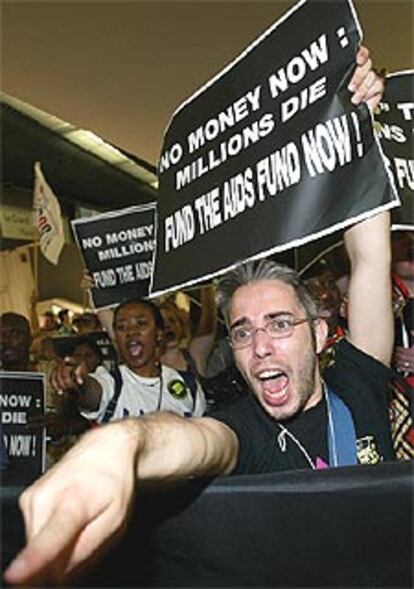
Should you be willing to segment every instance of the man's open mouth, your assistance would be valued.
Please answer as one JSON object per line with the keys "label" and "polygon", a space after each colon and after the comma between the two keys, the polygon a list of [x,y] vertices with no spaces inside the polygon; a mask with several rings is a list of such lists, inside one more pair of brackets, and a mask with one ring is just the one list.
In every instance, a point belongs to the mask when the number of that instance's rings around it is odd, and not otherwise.
{"label": "man's open mouth", "polygon": [[261,387],[264,395],[264,399],[268,404],[275,405],[283,404],[287,398],[287,391],[289,382],[289,378],[286,372],[274,369],[267,369],[259,372],[256,376],[257,380],[261,383]]}

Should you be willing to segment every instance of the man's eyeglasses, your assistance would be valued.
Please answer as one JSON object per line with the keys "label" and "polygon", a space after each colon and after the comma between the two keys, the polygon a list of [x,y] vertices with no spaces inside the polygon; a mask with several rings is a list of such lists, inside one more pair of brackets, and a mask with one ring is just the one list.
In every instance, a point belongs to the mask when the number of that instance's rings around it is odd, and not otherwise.
{"label": "man's eyeglasses", "polygon": [[230,341],[233,349],[240,349],[251,345],[255,334],[259,331],[264,331],[271,339],[278,339],[290,337],[293,333],[296,326],[308,321],[308,318],[296,318],[291,315],[279,315],[266,321],[263,327],[254,328],[248,324],[234,326],[230,331]]}

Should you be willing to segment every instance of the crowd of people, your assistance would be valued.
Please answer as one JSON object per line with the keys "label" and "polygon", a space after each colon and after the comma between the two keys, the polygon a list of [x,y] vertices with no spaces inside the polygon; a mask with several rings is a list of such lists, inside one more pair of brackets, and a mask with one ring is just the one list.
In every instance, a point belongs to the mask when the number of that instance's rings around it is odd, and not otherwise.
{"label": "crowd of people", "polygon": [[[71,324],[63,314],[58,328],[70,339],[72,330],[83,336],[72,350],[65,349],[57,360],[48,346],[55,326],[51,318],[40,337],[41,361],[54,363],[49,375],[54,397],[69,399],[86,431],[74,448],[22,495],[21,504],[26,521],[28,545],[6,573],[7,581],[23,583],[43,575],[63,578],[117,531],[125,522],[137,482],[232,474],[253,474],[305,468],[314,470],[357,464],[377,464],[383,461],[412,457],[413,439],[409,386],[414,368],[412,353],[412,319],[404,311],[411,306],[413,261],[411,234],[406,239],[409,247],[394,247],[394,270],[399,276],[393,298],[390,214],[383,211],[348,228],[343,235],[349,263],[345,297],[335,276],[335,267],[325,267],[302,279],[297,272],[271,259],[241,264],[218,282],[213,304],[213,285],[202,289],[202,305],[197,324],[192,328],[190,318],[170,300],[158,303],[143,298],[126,301],[101,320],[118,353],[118,364],[111,370],[104,367],[99,352],[88,346],[88,336],[80,333],[81,317]],[[0,319],[3,370],[29,370],[31,334],[27,319],[7,312]],[[366,50],[360,50],[353,80],[355,102],[365,100],[371,107],[379,100],[383,83],[373,72]],[[216,311],[228,330],[228,341],[221,338]],[[216,392],[230,386],[238,394],[224,398]],[[394,340],[394,321],[400,325],[401,338]],[[391,399],[397,392],[400,396],[398,407]],[[89,423],[99,424],[112,423],[89,429]],[[94,315],[94,329],[100,328]]]}
{"label": "crowd of people", "polygon": [[[232,348],[223,332],[223,315],[218,315],[213,285],[201,288],[196,314],[179,307],[172,296],[157,302],[141,299],[126,301],[110,312],[89,311],[73,316],[65,309],[56,315],[50,310],[44,314],[40,325],[35,332],[26,317],[12,312],[3,313],[0,318],[1,348],[1,365],[3,370],[42,372],[46,378],[46,415],[31,419],[27,429],[34,431],[46,426],[48,438],[48,466],[56,462],[91,425],[164,410],[187,416],[201,416],[208,410],[220,408],[247,394],[248,388],[233,360]],[[414,238],[410,232],[395,232],[392,241],[393,273],[393,310],[395,326],[395,343],[391,362],[395,373],[389,405],[389,412],[395,451],[398,458],[411,458],[414,454],[414,433],[412,425],[412,390],[414,366],[412,311],[414,271]],[[343,288],[345,274],[349,278],[350,269],[344,248],[339,248],[335,254],[321,259],[302,276],[304,283],[318,305],[317,315],[326,321],[328,331],[325,345],[317,358],[322,371],[329,370],[336,343],[346,337],[348,330],[348,293]]]}

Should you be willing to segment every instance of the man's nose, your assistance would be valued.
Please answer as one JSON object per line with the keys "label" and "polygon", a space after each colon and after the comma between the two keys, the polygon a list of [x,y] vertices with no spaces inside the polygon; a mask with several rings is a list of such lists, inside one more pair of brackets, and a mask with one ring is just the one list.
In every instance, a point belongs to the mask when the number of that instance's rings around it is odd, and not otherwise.
{"label": "man's nose", "polygon": [[252,346],[254,354],[258,357],[262,358],[267,356],[271,354],[273,350],[273,341],[272,339],[264,328],[257,328],[252,335]]}

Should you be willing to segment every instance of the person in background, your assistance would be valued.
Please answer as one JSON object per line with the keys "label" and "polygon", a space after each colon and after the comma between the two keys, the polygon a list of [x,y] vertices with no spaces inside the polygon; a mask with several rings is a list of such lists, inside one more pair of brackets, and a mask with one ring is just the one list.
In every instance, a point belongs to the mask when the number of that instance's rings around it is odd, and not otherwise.
{"label": "person in background", "polygon": [[59,325],[58,330],[59,335],[69,335],[74,333],[75,331],[71,324],[70,318],[69,311],[68,309],[63,309],[58,312]]}
{"label": "person in background", "polygon": [[0,347],[1,369],[7,371],[26,371],[33,370],[34,366],[30,362],[30,347],[32,339],[30,325],[28,319],[22,315],[12,312],[5,312],[0,317]]}
{"label": "person in background", "polygon": [[53,312],[54,311],[46,311],[43,315],[43,323],[41,327],[41,331],[44,332],[48,332],[49,334],[53,334],[58,331],[59,325]]}
{"label": "person in background", "polygon": [[[29,418],[27,428],[28,432],[35,432],[46,427],[47,441],[47,468],[49,468],[59,460],[74,444],[78,439],[80,435],[89,429],[90,423],[80,415],[74,399],[60,395],[51,382],[51,377],[58,364],[61,360],[56,350],[54,338],[45,337],[41,342],[41,356],[36,366],[37,371],[45,374],[46,392],[46,414]],[[70,344],[73,357],[78,364],[84,359],[88,370],[93,372],[102,361],[102,355],[94,341],[90,342],[85,339],[76,338]],[[71,338],[67,338],[69,343]]]}
{"label": "person in background", "polygon": [[414,232],[407,231],[403,232],[397,232],[393,234],[393,270],[403,284],[404,293],[404,299],[397,313],[395,351],[394,349],[393,366],[407,379],[407,383],[412,387],[414,386]]}
{"label": "person in background", "polygon": [[346,322],[341,314],[342,306],[342,299],[340,291],[336,282],[334,273],[327,265],[316,269],[304,282],[314,297],[318,304],[318,314],[326,320],[328,327],[328,337],[326,342],[324,351],[320,355],[320,363],[322,371],[331,363],[334,344],[345,336],[346,332]]}
{"label": "person in background", "polygon": [[161,359],[163,363],[181,371],[193,371],[196,377],[204,376],[208,356],[212,348],[215,337],[217,318],[214,290],[214,286],[203,286],[200,292],[200,315],[194,333],[192,333],[190,318],[187,312],[179,308],[171,298],[166,300],[159,305],[164,322],[165,351]]}
{"label": "person in background", "polygon": [[42,353],[41,348],[43,338],[50,338],[58,335],[58,327],[59,327],[54,314],[52,311],[46,311],[42,317],[42,324],[39,326],[38,318],[36,310],[37,298],[35,294],[33,294],[31,300],[31,324],[33,336],[33,339],[30,352],[34,362],[36,363],[41,357]]}
{"label": "person in background", "polygon": [[84,335],[80,337],[76,337],[74,343],[72,350],[69,355],[74,359],[77,365],[84,365],[89,374],[95,372],[99,366],[101,366],[103,362],[103,355],[100,348],[92,338],[87,335]]}
{"label": "person in background", "polygon": [[[160,360],[162,364],[178,371],[184,376],[194,395],[197,388],[204,387],[204,378],[208,356],[213,346],[216,331],[217,317],[213,285],[200,288],[200,310],[198,320],[193,334],[190,316],[186,311],[178,306],[173,298],[168,298],[158,304],[162,314],[164,329],[163,337],[164,341],[164,350]],[[98,310],[98,317],[109,337],[114,341],[115,335],[113,328],[113,309]],[[91,290],[94,286],[92,277],[85,270],[81,283],[81,288]]]}
{"label": "person in background", "polygon": [[[328,326],[329,334],[329,338],[343,337],[345,333],[345,322],[340,314],[341,308],[341,295],[333,273],[329,268],[324,268],[304,281],[319,304],[319,311],[322,317],[326,319]],[[328,339],[328,346],[330,344]]]}
{"label": "person in background", "polygon": [[399,376],[394,381],[393,392],[390,404],[390,415],[393,438],[396,454],[399,459],[414,459],[414,425],[413,421],[414,409],[414,269],[414,231],[395,231],[392,236],[393,270],[393,295],[395,326],[395,343],[392,364]]}
{"label": "person in background", "polygon": [[59,357],[56,351],[54,338],[50,337],[43,337],[39,343],[39,353],[35,365],[37,371],[43,373],[45,376],[46,392],[46,411],[54,411],[56,407],[56,393],[50,382],[50,378],[57,361]]}
{"label": "person in background", "polygon": [[87,335],[93,333],[97,333],[102,332],[102,326],[99,319],[98,314],[90,312],[85,312],[73,318],[72,325],[78,334],[83,335]]}
{"label": "person in background", "polygon": [[164,352],[161,357],[161,362],[166,365],[179,371],[191,385],[194,391],[197,386],[201,386],[208,398],[205,376],[207,360],[215,339],[217,317],[213,286],[203,286],[200,291],[200,311],[197,323],[193,334],[189,313],[179,307],[172,298],[167,299],[159,304],[164,323],[164,337],[165,345]]}
{"label": "person in background", "polygon": [[72,394],[83,416],[99,423],[123,419],[129,416],[139,416],[156,411],[167,410],[184,416],[201,415],[205,412],[205,400],[201,387],[197,386],[193,389],[192,384],[188,382],[185,375],[161,363],[160,359],[163,348],[163,321],[158,307],[149,301],[137,299],[120,304],[116,309],[113,318],[113,330],[116,344],[121,360],[120,368],[111,373],[104,369],[89,374],[84,357],[79,366],[73,357],[66,358],[57,368],[52,377],[52,382],[56,389]]}

